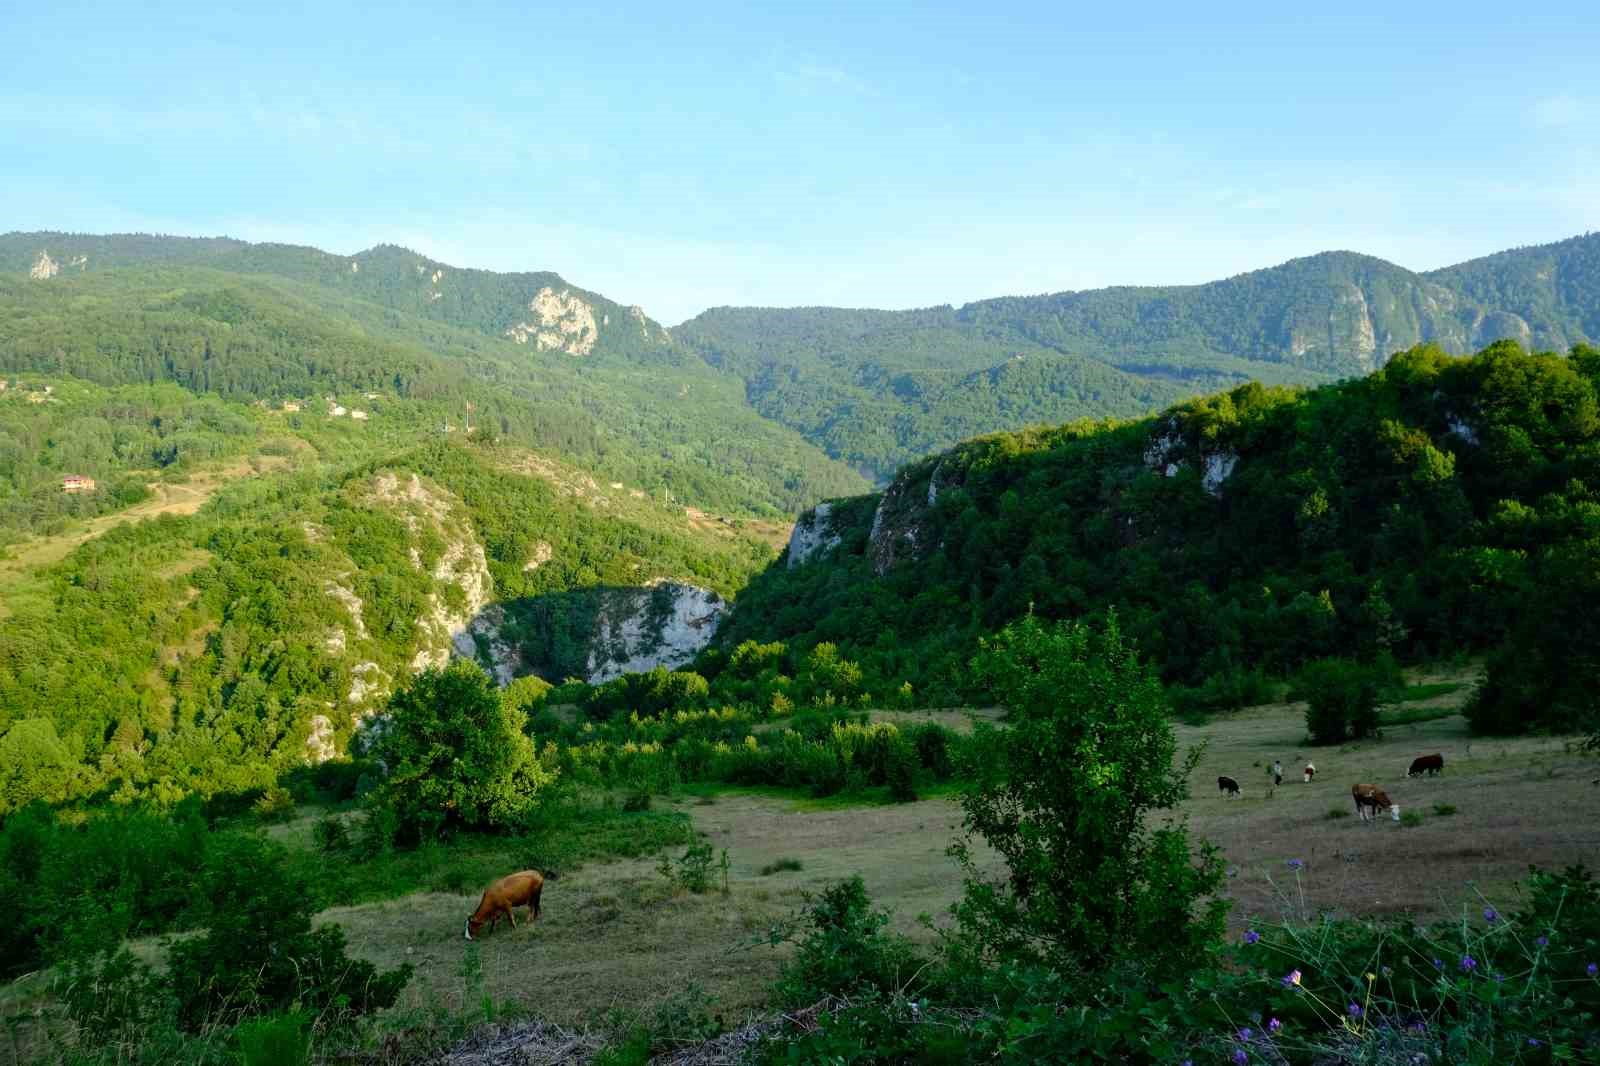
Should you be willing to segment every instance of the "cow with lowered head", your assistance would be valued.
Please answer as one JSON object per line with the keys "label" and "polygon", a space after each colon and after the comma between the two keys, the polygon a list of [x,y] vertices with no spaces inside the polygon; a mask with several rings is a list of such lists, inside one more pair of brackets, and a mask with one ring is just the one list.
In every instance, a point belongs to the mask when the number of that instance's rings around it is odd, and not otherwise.
{"label": "cow with lowered head", "polygon": [[1418,777],[1425,773],[1429,776],[1433,776],[1443,771],[1444,761],[1442,754],[1436,753],[1417,757],[1411,763],[1407,773],[1407,777]]}
{"label": "cow with lowered head", "polygon": [[1363,821],[1376,821],[1380,808],[1388,808],[1394,821],[1398,822],[1400,818],[1399,808],[1382,788],[1374,784],[1359,783],[1352,786],[1352,793],[1358,814]]}
{"label": "cow with lowered head", "polygon": [[540,914],[540,897],[545,880],[555,880],[557,875],[553,870],[541,875],[539,871],[530,869],[508,875],[493,882],[484,892],[477,909],[465,922],[465,938],[470,942],[486,923],[491,931],[503,915],[514,929],[516,925],[513,908],[527,905],[529,921],[536,920]]}

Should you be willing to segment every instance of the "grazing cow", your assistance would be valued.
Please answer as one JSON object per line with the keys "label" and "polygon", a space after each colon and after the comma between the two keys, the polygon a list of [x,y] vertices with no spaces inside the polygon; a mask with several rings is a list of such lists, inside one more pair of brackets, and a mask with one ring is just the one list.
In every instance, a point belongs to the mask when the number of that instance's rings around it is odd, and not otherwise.
{"label": "grazing cow", "polygon": [[1220,793],[1236,797],[1240,795],[1240,786],[1236,780],[1227,776],[1219,776],[1217,780]]}
{"label": "grazing cow", "polygon": [[1433,776],[1441,772],[1444,766],[1443,755],[1437,753],[1418,757],[1412,761],[1407,773],[1408,778],[1420,776],[1424,773]]}
{"label": "grazing cow", "polygon": [[1304,775],[1304,783],[1308,784],[1312,783],[1316,770],[1315,765],[1309,762],[1305,765],[1303,773]]}
{"label": "grazing cow", "polygon": [[528,907],[530,921],[536,920],[540,913],[540,896],[545,879],[555,880],[557,875],[553,870],[543,874],[535,870],[524,870],[501,878],[491,884],[484,892],[477,908],[465,923],[465,939],[471,941],[487,922],[491,931],[503,916],[508,917],[513,930],[516,926],[513,908],[524,905]]}
{"label": "grazing cow", "polygon": [[1352,786],[1352,794],[1358,814],[1363,821],[1377,821],[1379,808],[1388,808],[1394,821],[1400,821],[1399,805],[1393,803],[1385,791],[1375,784],[1359,783]]}

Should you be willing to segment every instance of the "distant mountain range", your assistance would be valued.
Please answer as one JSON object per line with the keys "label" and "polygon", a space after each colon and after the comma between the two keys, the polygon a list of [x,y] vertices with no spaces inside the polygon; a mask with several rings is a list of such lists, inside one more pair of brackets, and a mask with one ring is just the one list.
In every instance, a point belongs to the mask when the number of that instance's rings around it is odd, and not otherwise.
{"label": "distant mountain range", "polygon": [[[1330,252],[1195,287],[1127,287],[1002,299],[912,311],[716,308],[668,331],[638,309],[574,286],[552,272],[504,274],[454,267],[390,245],[343,257],[309,248],[220,239],[15,233],[0,237],[0,280],[68,282],[77,274],[203,270],[178,280],[205,288],[260,278],[294,282],[293,299],[343,328],[403,334],[409,349],[461,351],[572,375],[575,363],[608,369],[578,372],[659,398],[710,392],[734,400],[714,379],[739,387],[753,412],[798,433],[788,447],[793,461],[800,438],[872,480],[884,482],[901,464],[977,434],[1081,417],[1132,416],[1245,379],[1310,384],[1370,372],[1396,351],[1427,341],[1462,354],[1507,337],[1535,349],[1559,350],[1600,336],[1600,234],[1518,249],[1423,274],[1352,252]],[[820,455],[784,466],[784,485],[743,492],[746,502],[799,502],[846,486]],[[715,467],[717,441],[732,435],[782,441],[723,409],[693,431],[702,466]],[[29,369],[0,336],[0,369]],[[650,449],[649,432],[612,424],[605,428]],[[8,282],[0,291],[0,306],[23,290]],[[740,476],[761,478],[759,458]],[[597,400],[599,419],[618,413]],[[467,332],[494,342],[464,342]]]}
{"label": "distant mountain range", "polygon": [[1508,337],[1534,349],[1560,350],[1600,336],[1600,233],[1548,245],[1518,249],[1423,274],[1352,252],[1328,252],[1216,282],[1193,286],[1129,287],[979,301],[962,306],[898,312],[813,308],[781,309],[717,308],[706,312],[673,331],[713,365],[744,379],[751,404],[879,480],[905,462],[980,431],[1077,417],[1152,410],[1178,398],[1252,378],[1271,382],[1314,383],[1370,372],[1398,351],[1428,341],[1461,355]]}

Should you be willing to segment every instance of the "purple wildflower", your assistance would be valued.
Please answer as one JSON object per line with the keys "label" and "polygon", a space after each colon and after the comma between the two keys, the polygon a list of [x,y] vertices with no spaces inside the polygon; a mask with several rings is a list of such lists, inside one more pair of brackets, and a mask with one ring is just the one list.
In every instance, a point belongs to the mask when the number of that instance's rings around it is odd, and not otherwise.
{"label": "purple wildflower", "polygon": [[1483,912],[1485,921],[1492,924],[1499,920],[1498,912],[1492,907],[1487,907]]}
{"label": "purple wildflower", "polygon": [[1540,935],[1535,940],[1535,945],[1541,948],[1547,947],[1549,942],[1548,937],[1544,935]]}
{"label": "purple wildflower", "polygon": [[1347,1006],[1347,1014],[1354,1019],[1358,1019],[1362,1017],[1363,1011],[1360,1005],[1352,1002]]}
{"label": "purple wildflower", "polygon": [[1443,966],[1442,960],[1438,958],[1434,958],[1432,961],[1435,969],[1442,970]]}
{"label": "purple wildflower", "polygon": [[1303,868],[1304,864],[1302,860],[1298,859],[1289,859],[1286,864],[1289,869],[1297,871]]}
{"label": "purple wildflower", "polygon": [[1267,1026],[1269,1032],[1276,1033],[1280,1031],[1282,1027],[1280,1020],[1274,1017],[1269,1019]]}
{"label": "purple wildflower", "polygon": [[1232,1052],[1231,1061],[1239,1066],[1245,1066],[1249,1061],[1249,1054],[1242,1048],[1237,1048]]}
{"label": "purple wildflower", "polygon": [[1505,978],[1504,979],[1504,975],[1498,972],[1492,974],[1493,980],[1497,982],[1503,982]]}
{"label": "purple wildflower", "polygon": [[1249,1042],[1252,1038],[1254,1034],[1252,1029],[1248,1027],[1244,1027],[1239,1030],[1238,1035],[1238,1039],[1242,1042]]}
{"label": "purple wildflower", "polygon": [[1477,966],[1477,961],[1469,955],[1462,957],[1459,964],[1460,969],[1464,972],[1469,973],[1473,972]]}
{"label": "purple wildflower", "polygon": [[1600,966],[1593,962],[1590,962],[1586,968],[1587,975],[1594,978],[1600,971]]}
{"label": "purple wildflower", "polygon": [[1280,980],[1285,988],[1297,986],[1300,984],[1302,975],[1300,970],[1294,969]]}
{"label": "purple wildflower", "polygon": [[1245,944],[1252,945],[1258,942],[1260,938],[1260,934],[1254,930],[1249,930],[1244,935],[1243,939]]}
{"label": "purple wildflower", "polygon": [[1528,1040],[1528,1046],[1537,1048],[1537,1047],[1541,1046],[1541,1042],[1537,1038],[1529,1037]]}

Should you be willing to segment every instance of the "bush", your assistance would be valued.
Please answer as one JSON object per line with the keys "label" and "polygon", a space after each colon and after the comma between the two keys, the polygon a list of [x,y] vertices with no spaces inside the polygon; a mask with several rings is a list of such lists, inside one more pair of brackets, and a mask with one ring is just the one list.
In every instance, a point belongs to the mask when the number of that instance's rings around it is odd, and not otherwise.
{"label": "bush", "polygon": [[313,825],[313,842],[317,850],[326,854],[335,854],[349,851],[352,846],[352,838],[345,820],[336,813],[327,813]]}
{"label": "bush", "polygon": [[770,944],[791,943],[795,949],[777,985],[778,1000],[787,1007],[802,1007],[828,996],[857,996],[871,992],[888,993],[899,989],[916,972],[919,962],[908,941],[888,930],[889,913],[872,907],[860,876],[828,886],[819,897],[812,897],[796,923],[773,930],[769,937]]}
{"label": "bush", "polygon": [[298,1004],[314,1011],[334,1007],[354,1015],[392,1006],[411,974],[409,965],[380,975],[372,964],[346,957],[344,934],[336,924],[312,930],[313,898],[308,886],[289,872],[279,848],[251,837],[222,840],[208,856],[200,880],[207,933],[172,946],[168,977],[175,997],[179,1024],[190,1032],[212,1023],[282,1010]]}
{"label": "bush", "polygon": [[1307,701],[1306,726],[1312,742],[1318,744],[1337,744],[1349,739],[1373,735],[1378,728],[1380,696],[1391,683],[1387,669],[1342,659],[1325,659],[1306,664],[1295,678],[1293,689],[1296,698]]}
{"label": "bush", "polygon": [[956,913],[962,935],[974,943],[973,951],[1072,970],[1104,968],[1119,958],[1144,959],[1153,967],[1179,969],[1198,961],[1221,937],[1227,904],[1216,896],[1224,875],[1221,860],[1210,845],[1192,846],[1182,822],[1151,828],[1147,816],[1177,807],[1187,795],[1186,777],[1200,755],[1196,750],[1179,759],[1161,682],[1124,641],[1114,615],[1099,632],[1082,625],[1045,626],[1031,616],[1001,631],[972,662],[973,675],[1009,712],[1008,729],[980,728],[975,741],[982,749],[971,761],[976,776],[961,796],[965,827],[1000,853],[1009,877],[999,882],[985,874],[965,841],[951,849],[966,869],[968,887]]}
{"label": "bush", "polygon": [[782,872],[800,871],[803,867],[802,861],[794,858],[782,858],[761,868],[759,872],[760,876],[770,876]]}
{"label": "bush", "polygon": [[911,802],[919,799],[915,787],[915,774],[918,763],[916,753],[910,742],[897,736],[890,742],[885,757],[884,775],[891,799],[897,802]]}
{"label": "bush", "polygon": [[294,797],[286,787],[272,787],[265,790],[252,804],[252,811],[264,821],[279,822],[286,820],[293,815],[295,807]]}
{"label": "bush", "polygon": [[301,1013],[290,1013],[243,1022],[233,1031],[239,1048],[241,1066],[305,1066],[310,1062],[311,1034],[310,1020]]}

